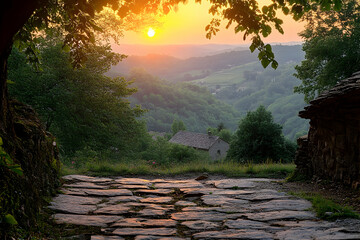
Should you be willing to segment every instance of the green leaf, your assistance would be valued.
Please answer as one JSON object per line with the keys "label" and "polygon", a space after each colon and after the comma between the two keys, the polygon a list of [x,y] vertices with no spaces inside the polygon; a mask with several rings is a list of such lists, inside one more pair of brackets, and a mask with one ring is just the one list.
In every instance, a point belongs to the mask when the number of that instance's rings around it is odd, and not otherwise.
{"label": "green leaf", "polygon": [[253,44],[255,43],[251,44],[249,48],[251,52],[254,52],[256,48],[255,44]]}
{"label": "green leaf", "polygon": [[270,64],[270,63],[269,59],[265,58],[264,57],[261,61],[262,66],[265,68]]}
{"label": "green leaf", "polygon": [[274,60],[273,59],[271,66],[273,69],[277,69],[278,65],[278,62]]}
{"label": "green leaf", "polygon": [[9,224],[12,225],[17,225],[18,223],[14,217],[10,214],[8,214],[4,216],[4,221]]}
{"label": "green leaf", "polygon": [[15,173],[21,176],[23,175],[23,171],[21,167],[19,166],[21,165],[15,165],[11,166],[8,166],[9,169]]}

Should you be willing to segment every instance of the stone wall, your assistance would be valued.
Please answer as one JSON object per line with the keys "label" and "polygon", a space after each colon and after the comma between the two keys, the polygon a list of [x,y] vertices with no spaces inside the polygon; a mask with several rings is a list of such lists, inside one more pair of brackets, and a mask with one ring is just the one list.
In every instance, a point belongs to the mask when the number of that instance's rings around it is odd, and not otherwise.
{"label": "stone wall", "polygon": [[310,106],[306,107],[304,111],[300,112],[299,116],[305,118],[310,119],[310,129],[308,134],[308,138],[298,139],[299,148],[295,162],[299,171],[308,175],[315,175],[324,178],[343,182],[356,188],[360,187],[360,84],[360,75],[357,73],[352,77],[341,82],[332,89],[311,102]]}

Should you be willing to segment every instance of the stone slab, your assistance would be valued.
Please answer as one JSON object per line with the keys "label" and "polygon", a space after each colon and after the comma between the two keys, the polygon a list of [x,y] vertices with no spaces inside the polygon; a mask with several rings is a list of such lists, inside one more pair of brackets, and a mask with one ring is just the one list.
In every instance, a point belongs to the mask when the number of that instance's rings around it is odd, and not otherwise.
{"label": "stone slab", "polygon": [[99,185],[92,182],[75,182],[77,183],[66,184],[62,185],[65,187],[72,188],[79,188],[96,189],[108,189],[109,187],[110,186],[103,185]]}
{"label": "stone slab", "polygon": [[187,201],[177,201],[175,204],[175,206],[196,206],[197,204],[193,202]]}
{"label": "stone slab", "polygon": [[193,237],[195,239],[208,239],[206,240],[215,239],[237,239],[256,240],[273,240],[273,235],[264,231],[260,230],[250,230],[252,229],[245,230],[239,229],[241,230],[228,229],[230,230],[216,231],[207,231],[194,234]]}
{"label": "stone slab", "polygon": [[177,223],[178,222],[170,219],[154,219],[134,218],[126,218],[121,220],[120,220],[113,224],[111,227],[175,227]]}
{"label": "stone slab", "polygon": [[126,185],[147,185],[147,186],[151,185],[151,181],[145,179],[137,178],[119,178],[121,179],[116,179],[115,182],[118,183]]}
{"label": "stone slab", "polygon": [[176,229],[170,228],[119,228],[115,230],[112,233],[116,235],[125,236],[145,235],[151,235],[164,236],[168,236],[175,235],[176,233]]}
{"label": "stone slab", "polygon": [[260,221],[274,221],[290,219],[297,220],[309,220],[316,219],[315,214],[311,212],[307,211],[294,211],[286,210],[284,211],[273,211],[267,212],[249,213],[245,213],[244,216],[251,220]]}
{"label": "stone slab", "polygon": [[61,178],[65,179],[63,180],[74,181],[82,181],[86,182],[101,183],[106,183],[111,182],[114,180],[110,178],[90,177],[92,176],[78,175],[68,175]]}
{"label": "stone slab", "polygon": [[223,179],[219,180],[215,180],[207,181],[206,184],[211,184],[215,186],[216,188],[231,189],[239,189],[248,188],[252,188],[256,187],[256,186],[255,182],[246,180],[247,179]]}
{"label": "stone slab", "polygon": [[360,239],[360,233],[351,233],[341,232],[345,229],[341,228],[332,228],[324,230],[325,229],[303,228],[294,228],[288,230],[276,233],[276,238],[280,240],[310,240],[314,239],[321,240],[332,240],[336,239],[337,240],[356,239]]}
{"label": "stone slab", "polygon": [[67,214],[63,214],[59,213],[59,214],[52,215],[56,223],[61,224],[71,224],[78,225],[93,226],[106,227],[108,224],[113,223],[123,218],[124,217],[118,216],[98,215],[87,215]]}
{"label": "stone slab", "polygon": [[124,238],[117,236],[108,236],[94,235],[95,236],[91,236],[91,240],[125,240]]}
{"label": "stone slab", "polygon": [[87,214],[95,210],[96,209],[96,205],[94,205],[98,203],[102,200],[98,198],[83,197],[68,195],[61,194],[56,197],[53,200],[48,207],[50,209],[60,212],[76,214]]}
{"label": "stone slab", "polygon": [[211,222],[202,220],[199,220],[195,221],[185,221],[181,223],[183,225],[193,230],[212,230],[220,227],[221,225],[221,223],[219,222]]}
{"label": "stone slab", "polygon": [[185,180],[183,181],[176,181],[161,183],[157,183],[155,184],[155,188],[166,188],[170,189],[177,188],[201,188],[205,187],[199,182],[195,180]]}
{"label": "stone slab", "polygon": [[137,202],[141,200],[142,199],[144,198],[137,196],[117,196],[115,197],[109,197],[108,199],[108,203],[112,204],[115,203],[132,202]]}
{"label": "stone slab", "polygon": [[206,211],[202,212],[180,212],[174,213],[171,215],[172,219],[179,221],[199,220],[210,221],[222,221],[226,219],[235,219],[241,216],[242,215],[236,214],[229,214],[211,211]]}
{"label": "stone slab", "polygon": [[[139,235],[135,237],[135,240],[183,240],[186,238],[173,237],[169,237],[153,236],[144,236],[140,235],[139,237]],[[189,238],[188,240],[190,240]]]}
{"label": "stone slab", "polygon": [[151,197],[149,198],[144,198],[140,200],[140,202],[145,203],[150,203],[165,204],[169,203],[173,201],[173,198],[171,197]]}
{"label": "stone slab", "polygon": [[83,190],[87,195],[94,196],[110,197],[117,196],[132,196],[133,194],[130,190],[126,189],[108,189],[104,190],[92,189],[83,189]]}
{"label": "stone slab", "polygon": [[94,210],[94,214],[108,214],[115,215],[124,214],[128,212],[129,212],[130,209],[131,208],[122,204],[115,204],[117,205],[112,205],[100,208],[95,211]]}
{"label": "stone slab", "polygon": [[227,197],[220,195],[205,195],[201,197],[201,198],[204,203],[204,204],[211,205],[217,205],[222,206],[226,205],[230,206],[237,205],[244,205],[249,203],[249,201],[240,199],[236,199]]}
{"label": "stone slab", "polygon": [[173,190],[171,189],[143,189],[139,190],[134,191],[139,194],[146,194],[163,195],[167,195],[173,193]]}
{"label": "stone slab", "polygon": [[248,220],[242,219],[238,219],[234,220],[226,220],[224,224],[224,226],[225,226],[231,229],[247,229],[264,230],[268,232],[269,231],[276,231],[283,230],[282,228],[278,227],[274,227],[269,225],[269,224],[262,222]]}
{"label": "stone slab", "polygon": [[310,209],[313,205],[308,201],[300,199],[284,199],[282,200],[272,200],[267,202],[256,204],[254,204],[250,205],[249,209],[256,211],[273,211],[288,210],[301,211]]}
{"label": "stone slab", "polygon": [[207,188],[203,187],[205,188],[181,188],[180,190],[188,196],[191,196],[196,195],[194,196],[203,195],[210,195],[208,194],[217,195],[233,195],[235,196],[241,194],[251,194],[255,193],[255,191],[241,190],[237,190],[221,189],[211,188]]}

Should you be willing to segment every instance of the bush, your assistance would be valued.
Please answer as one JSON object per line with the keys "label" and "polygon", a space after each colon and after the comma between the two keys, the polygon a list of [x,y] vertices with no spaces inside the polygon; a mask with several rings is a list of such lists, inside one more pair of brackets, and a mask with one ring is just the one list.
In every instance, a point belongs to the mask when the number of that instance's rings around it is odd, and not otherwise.
{"label": "bush", "polygon": [[270,159],[276,162],[280,160],[285,160],[286,162],[290,162],[294,156],[296,148],[295,144],[285,139],[282,133],[282,126],[274,122],[271,112],[267,111],[264,106],[259,106],[255,112],[248,112],[246,116],[240,121],[238,129],[235,134],[234,139],[231,143],[227,158],[232,158],[243,163],[250,160],[257,164],[263,162],[267,159]]}

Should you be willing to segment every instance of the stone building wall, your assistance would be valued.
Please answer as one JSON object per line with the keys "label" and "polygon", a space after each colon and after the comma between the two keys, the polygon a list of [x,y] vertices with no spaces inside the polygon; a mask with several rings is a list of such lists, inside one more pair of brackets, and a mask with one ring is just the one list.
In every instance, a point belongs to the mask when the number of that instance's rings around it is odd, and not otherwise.
{"label": "stone building wall", "polygon": [[310,119],[310,128],[307,139],[298,139],[299,148],[295,162],[299,171],[307,175],[316,175],[320,177],[339,181],[351,185],[355,188],[360,187],[360,90],[360,77],[359,73],[355,73],[352,77],[344,80],[337,85],[332,89],[310,103],[312,104],[299,113],[299,117]]}

